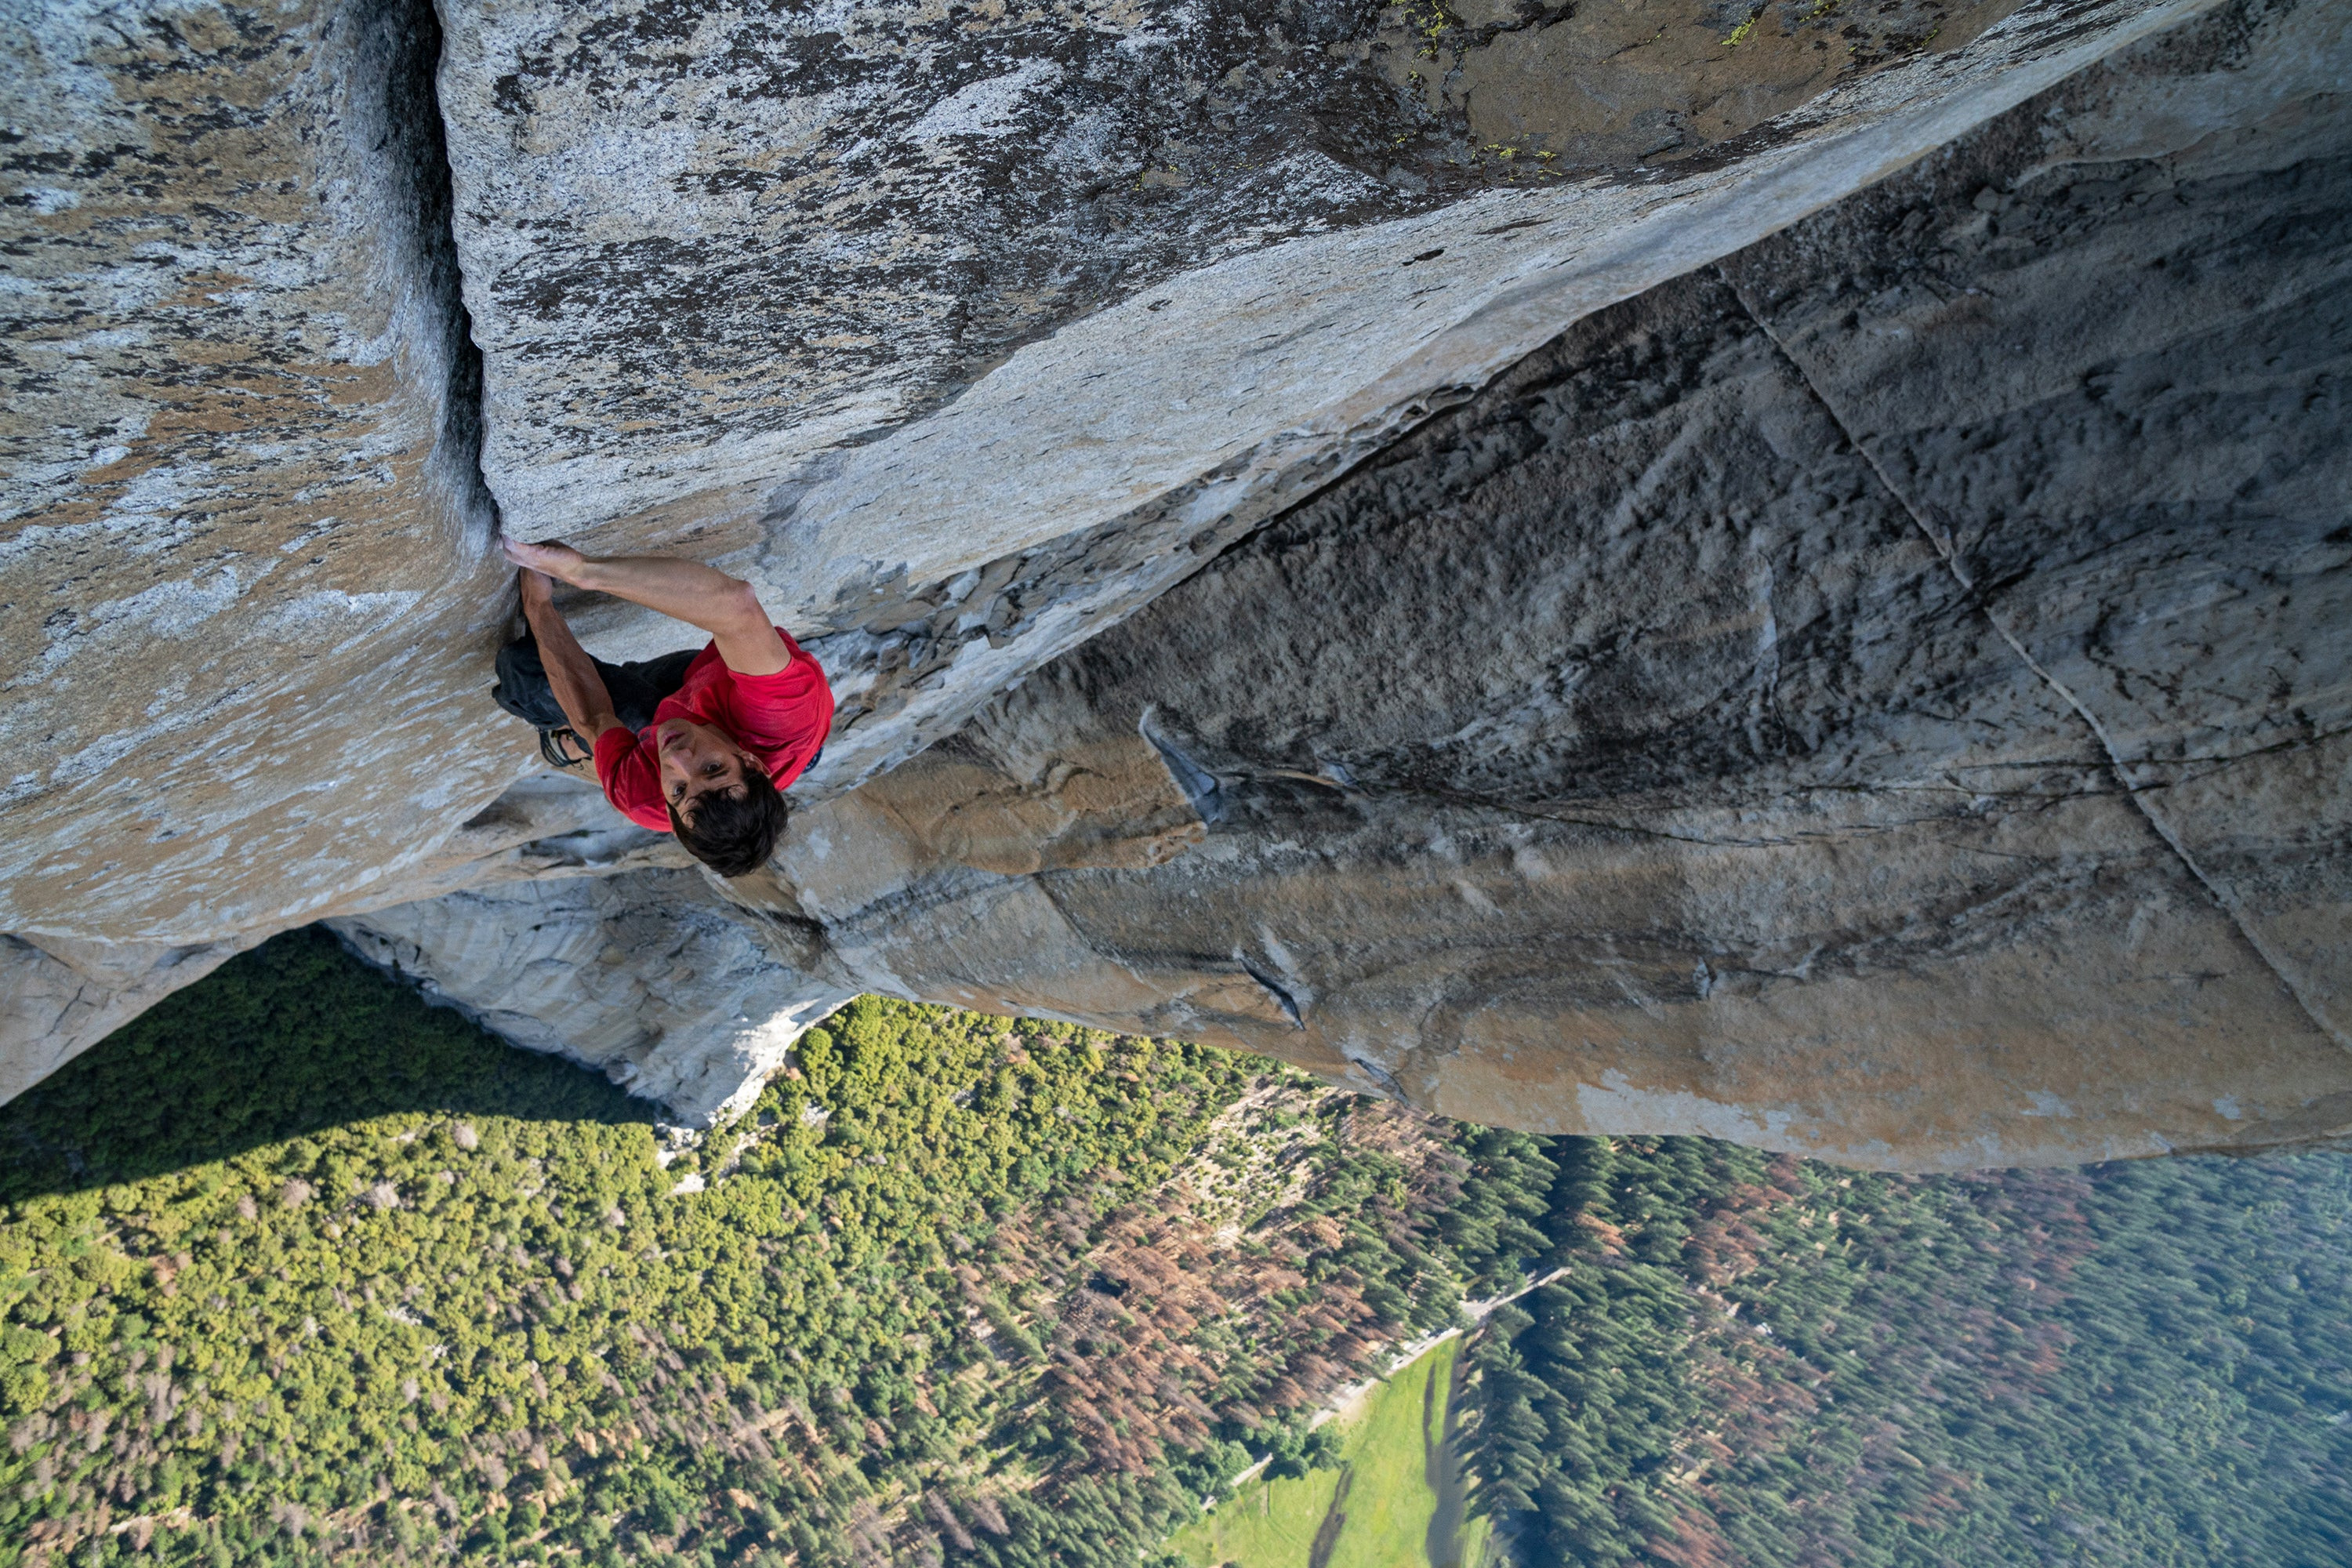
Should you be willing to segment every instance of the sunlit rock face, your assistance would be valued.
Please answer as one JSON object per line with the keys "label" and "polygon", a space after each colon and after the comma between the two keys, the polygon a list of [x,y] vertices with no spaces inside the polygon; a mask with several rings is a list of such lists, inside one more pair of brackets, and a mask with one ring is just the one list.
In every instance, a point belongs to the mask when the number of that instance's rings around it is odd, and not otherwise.
{"label": "sunlit rock face", "polygon": [[[1202,847],[1150,869],[1073,868],[982,880],[945,867],[916,878],[808,835],[782,868],[868,984],[964,1005],[1013,1006],[1265,1050],[1452,1114],[1550,1131],[1705,1132],[1868,1164],[1959,1167],[2267,1146],[2341,1136],[2352,1121],[2352,753],[2341,382],[2352,335],[2352,139],[2322,77],[2195,113],[2165,89],[2244,45],[2219,27],[2065,88],[1787,234],[1600,313],[999,703],[962,740],[1008,756],[1139,731],[1160,747],[1207,824]],[[861,900],[845,896],[842,862],[872,868]]]}
{"label": "sunlit rock face", "polygon": [[[1310,5],[1274,15],[1156,3],[1039,14],[933,7],[431,6],[423,0],[342,0],[262,12],[155,0],[24,7],[9,20],[5,226],[13,290],[1,595],[10,616],[0,724],[13,759],[0,802],[0,931],[185,947],[443,891],[469,823],[537,764],[529,742],[486,701],[487,661],[512,610],[488,545],[499,512],[523,533],[723,555],[827,661],[845,701],[812,798],[848,787],[951,732],[1001,689],[1181,580],[1208,557],[1592,310],[1745,244],[2197,7],[2109,2],[2015,16],[1990,30],[1934,6],[1864,26],[1849,65],[1759,98],[1778,117],[1727,139],[1706,110],[1739,75],[1694,41],[1763,68],[1811,20],[1661,11],[1658,48],[1706,59],[1704,84],[1653,95],[1690,135],[1639,153],[1486,142],[1454,76],[1509,32],[1510,18]],[[673,643],[676,627],[581,605],[599,651],[626,655]]]}
{"label": "sunlit rock face", "polygon": [[[811,458],[904,424],[961,395],[1024,345],[1139,295],[1142,365],[1096,364],[1087,397],[1139,396],[1169,425],[1167,451],[1116,450],[1090,468],[1097,478],[1139,474],[1208,431],[1239,442],[1315,411],[1265,387],[1255,418],[1236,363],[1264,380],[1267,321],[1324,294],[1342,319],[1392,298],[1380,289],[1351,308],[1352,274],[1392,270],[1423,232],[1460,243],[1496,238],[1469,222],[1376,234],[1381,223],[1473,205],[1591,240],[1657,205],[1609,189],[1640,178],[1677,205],[1717,183],[1692,172],[1698,153],[1726,167],[1757,152],[1734,139],[1843,85],[1847,101],[1776,137],[1827,142],[1916,98],[1965,100],[2059,42],[2029,35],[1969,64],[1944,59],[2013,8],[1907,0],[1856,22],[1819,5],[1611,4],[1568,17],[1491,0],[1463,9],[1313,0],[1275,7],[1126,0],[1022,11],[1000,5],[841,4],[821,13],[665,1],[583,9],[554,4],[452,8],[440,80],[457,183],[456,228],[476,330],[488,363],[485,466],[509,515],[530,528],[637,527],[752,544]],[[1454,295],[1347,345],[1352,359],[1392,362],[1507,272],[1552,257],[1530,237],[1423,268],[1408,298]],[[1249,271],[1255,297],[1151,295],[1157,284],[1302,236],[1365,230],[1362,245],[1289,251],[1282,272]],[[923,573],[922,544],[969,553],[943,519],[900,506],[901,531],[856,544],[857,558]],[[1167,346],[1214,331],[1235,363],[1206,364],[1227,406],[1188,410]],[[1339,321],[1289,321],[1301,373]],[[1053,537],[1058,516],[998,524],[1007,544]],[[970,467],[963,449],[918,467],[946,486]],[[1523,198],[1597,174],[1571,203]],[[2086,14],[2095,34],[2130,26],[2121,8]],[[1864,160],[1924,144],[1912,126]],[[1591,80],[1549,57],[1599,61]]]}
{"label": "sunlit rock face", "polygon": [[0,587],[9,633],[0,652],[0,727],[9,757],[0,814],[0,929],[178,946],[248,939],[363,894],[513,781],[530,752],[511,735],[467,740],[481,643],[504,613],[485,552],[492,524],[476,461],[479,395],[459,316],[440,135],[416,47],[430,37],[429,7],[325,6],[251,14],[210,6],[12,6],[1,57],[9,314]]}
{"label": "sunlit rock face", "polygon": [[[1223,547],[1595,308],[1735,248],[1878,176],[2188,8],[2094,5],[1976,31],[1994,16],[1919,5],[1831,35],[1800,5],[1750,12],[1702,5],[1636,7],[1643,32],[1621,64],[1648,73],[1628,94],[1684,132],[1648,145],[1577,141],[1533,109],[1527,137],[1481,132],[1470,72],[1546,18],[1316,1],[1272,10],[1144,1],[1037,11],[891,4],[790,13],[664,2],[589,13],[554,4],[454,12],[441,79],[467,300],[484,357],[484,470],[511,527],[607,548],[679,545],[722,556],[754,578],[835,676],[843,713],[815,790],[849,786],[950,733],[1001,689],[1159,595]],[[621,615],[599,624],[612,650],[652,652],[672,630]]]}
{"label": "sunlit rock face", "polygon": [[429,998],[450,1005],[520,1046],[572,1058],[699,1126],[743,1112],[783,1059],[790,1042],[861,988],[804,976],[803,968],[825,967],[793,927],[744,919],[696,872],[656,871],[627,876],[503,883],[330,923],[354,953],[395,973],[416,979]]}
{"label": "sunlit rock face", "polygon": [[[0,930],[13,931],[5,1088],[28,1081],[216,955],[314,918],[523,1043],[607,1065],[691,1121],[719,1116],[826,1000],[864,987],[1247,1044],[1448,1110],[1538,1128],[1705,1131],[1879,1164],[2042,1160],[2318,1139],[2346,1124],[2339,609],[2343,21],[2320,5],[1894,6],[1852,21],[1819,7],[1315,8],[1244,15],[1150,5],[1066,10],[327,5],[263,20],[195,5],[44,10],[10,58],[11,450],[0,595],[11,607]],[[485,694],[512,599],[487,548],[498,515],[522,534],[711,555],[746,575],[835,675],[842,715],[773,871],[720,893],[537,756]],[[674,624],[583,602],[592,647],[634,657],[680,640]]]}

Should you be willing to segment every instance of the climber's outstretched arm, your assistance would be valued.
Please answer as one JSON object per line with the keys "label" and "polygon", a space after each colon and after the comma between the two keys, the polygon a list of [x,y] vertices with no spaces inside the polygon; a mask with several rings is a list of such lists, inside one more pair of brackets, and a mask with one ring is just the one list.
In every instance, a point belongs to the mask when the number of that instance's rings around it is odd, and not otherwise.
{"label": "climber's outstretched arm", "polygon": [[710,633],[727,667],[740,675],[773,675],[786,668],[792,658],[751,585],[706,564],[686,559],[652,556],[590,558],[561,543],[527,544],[506,539],[503,544],[509,560],[583,589],[610,594],[687,622]]}
{"label": "climber's outstretched arm", "polygon": [[520,595],[551,689],[572,728],[592,746],[605,730],[620,727],[608,689],[594,665],[551,602],[551,579],[539,571],[526,568],[519,574]]}

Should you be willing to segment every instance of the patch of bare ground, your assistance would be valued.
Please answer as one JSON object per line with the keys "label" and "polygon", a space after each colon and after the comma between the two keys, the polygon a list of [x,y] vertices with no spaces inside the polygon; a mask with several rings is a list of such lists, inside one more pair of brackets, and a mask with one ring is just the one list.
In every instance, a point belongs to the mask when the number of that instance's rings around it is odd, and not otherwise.
{"label": "patch of bare ground", "polygon": [[[1048,1214],[1018,1215],[998,1230],[995,1261],[957,1266],[973,1317],[1000,1342],[1016,1334],[1037,1349],[1045,1365],[1030,1393],[1071,1438],[1068,1463],[1080,1470],[1140,1473],[1160,1464],[1170,1449],[1202,1446],[1218,1429],[1254,1431],[1316,1409],[1386,1358],[1407,1327],[1365,1299],[1367,1241],[1377,1237],[1380,1255],[1435,1260],[1430,1220],[1459,1166],[1444,1146],[1445,1123],[1286,1074],[1264,1077],[1213,1121],[1195,1155],[1157,1189],[1096,1218],[1074,1204]],[[1388,1187],[1344,1214],[1324,1212],[1343,1173],[1361,1180],[1364,1155],[1377,1155]],[[1008,1314],[1003,1303],[1029,1290],[1035,1298],[1026,1312]]]}

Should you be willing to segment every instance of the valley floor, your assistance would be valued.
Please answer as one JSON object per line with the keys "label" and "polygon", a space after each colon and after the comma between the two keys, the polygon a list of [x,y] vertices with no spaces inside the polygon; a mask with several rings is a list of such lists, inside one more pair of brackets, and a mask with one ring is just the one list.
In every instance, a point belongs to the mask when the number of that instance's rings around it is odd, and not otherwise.
{"label": "valley floor", "polygon": [[1464,1481],[1454,1447],[1457,1338],[1441,1342],[1343,1407],[1334,1422],[1343,1435],[1334,1468],[1314,1469],[1303,1477],[1257,1478],[1242,1486],[1171,1539],[1168,1545],[1196,1568],[1476,1568],[1483,1561],[1488,1521],[1464,1516]]}
{"label": "valley floor", "polygon": [[1560,1563],[2144,1568],[2335,1568],[2352,1560],[2352,1158],[2334,1152],[1926,1179],[1853,1172],[1698,1139],[1545,1138],[1437,1120],[1197,1046],[860,998],[807,1037],[746,1118],[696,1142],[662,1131],[646,1105],[557,1059],[511,1049],[307,931],[232,960],[0,1111],[0,1568],[547,1563],[614,1568],[1546,1568]]}

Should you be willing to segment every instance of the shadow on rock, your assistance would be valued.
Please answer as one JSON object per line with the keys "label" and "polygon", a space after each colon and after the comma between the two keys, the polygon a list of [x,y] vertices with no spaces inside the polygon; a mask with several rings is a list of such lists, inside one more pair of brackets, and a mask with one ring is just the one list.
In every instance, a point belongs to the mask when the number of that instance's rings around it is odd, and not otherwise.
{"label": "shadow on rock", "polygon": [[176,994],[0,1110],[0,1202],[143,1180],[324,1130],[393,1113],[425,1111],[545,1120],[651,1123],[655,1108],[567,1062],[518,1051],[451,1012],[425,1006],[414,991],[357,962],[320,928],[282,934]]}

